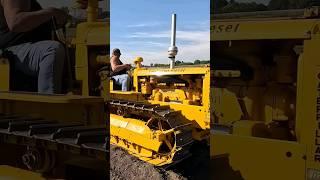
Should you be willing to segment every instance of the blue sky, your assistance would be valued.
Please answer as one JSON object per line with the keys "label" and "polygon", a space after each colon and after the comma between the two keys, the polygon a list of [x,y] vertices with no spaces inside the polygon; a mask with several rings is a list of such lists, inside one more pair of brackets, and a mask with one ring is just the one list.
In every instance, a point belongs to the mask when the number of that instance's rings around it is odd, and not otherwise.
{"label": "blue sky", "polygon": [[111,0],[111,49],[116,48],[120,48],[122,52],[122,61],[126,63],[132,63],[133,59],[138,56],[143,56],[145,64],[156,63],[169,63],[167,52],[170,43],[171,19],[171,13],[177,13],[177,46],[179,50],[176,60],[193,61],[196,59],[205,59],[209,60],[210,54],[210,0]]}

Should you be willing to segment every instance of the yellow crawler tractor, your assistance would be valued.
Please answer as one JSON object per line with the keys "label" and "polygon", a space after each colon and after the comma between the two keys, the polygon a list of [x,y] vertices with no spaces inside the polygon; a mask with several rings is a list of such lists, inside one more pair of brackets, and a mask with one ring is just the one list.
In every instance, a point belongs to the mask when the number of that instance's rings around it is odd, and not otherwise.
{"label": "yellow crawler tractor", "polygon": [[[95,95],[106,97],[108,96],[108,84],[106,78],[109,72],[109,20],[97,19],[98,15],[98,0],[87,0],[87,21],[81,23],[76,26],[76,34],[71,43],[63,42],[69,50],[68,59],[71,81],[67,90],[72,90],[74,95],[45,95],[28,92],[12,92],[13,88],[11,83],[10,60],[1,57],[0,67],[1,71],[0,100],[0,142],[1,146],[0,165],[7,165],[36,172],[47,178],[60,178],[79,179],[86,178],[99,179],[108,177],[107,157],[108,142],[106,138],[109,131],[106,127],[109,116],[103,97],[92,97]],[[57,30],[57,37],[63,37],[58,32]],[[27,179],[27,174],[23,179]]]}
{"label": "yellow crawler tractor", "polygon": [[286,179],[313,180],[320,179],[319,113],[320,57],[319,51],[320,41],[320,20],[319,7],[313,7],[303,10],[293,10],[222,14],[213,14],[211,26],[212,70],[213,80],[211,84],[212,90],[212,115],[211,140],[211,154],[215,179],[238,179],[255,180]]}
{"label": "yellow crawler tractor", "polygon": [[133,155],[156,166],[165,166],[174,164],[190,156],[189,150],[195,140],[208,140],[210,125],[210,106],[209,97],[210,69],[208,65],[200,66],[179,66],[174,67],[176,54],[178,50],[175,44],[176,15],[172,15],[172,37],[171,46],[169,49],[169,57],[171,61],[170,67],[161,68],[157,67],[142,67],[142,58],[138,58],[134,61],[135,67],[132,73],[133,85],[132,90],[127,92],[119,91],[111,79],[110,84],[111,92],[110,109],[110,143],[123,148]]}

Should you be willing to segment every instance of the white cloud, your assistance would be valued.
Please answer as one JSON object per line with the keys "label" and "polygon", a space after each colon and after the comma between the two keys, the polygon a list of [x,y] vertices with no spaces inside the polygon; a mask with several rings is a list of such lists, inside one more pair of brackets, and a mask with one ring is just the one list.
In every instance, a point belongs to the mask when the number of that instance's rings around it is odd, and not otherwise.
{"label": "white cloud", "polygon": [[[144,64],[157,63],[162,63],[166,64],[169,63],[168,52],[167,52],[170,45],[171,31],[169,30],[156,30],[151,32],[149,31],[138,31],[121,37],[121,41],[111,41],[111,46],[116,47],[122,49],[122,60],[126,63],[132,63],[135,57],[140,56],[144,58]],[[188,60],[192,62],[197,59],[210,60],[210,20],[205,21],[199,21],[191,22],[180,27],[177,32],[177,46],[179,50],[178,54],[175,59],[187,62]],[[140,24],[133,24],[128,26],[135,27],[141,27],[149,25],[152,25],[152,23],[144,23]]]}
{"label": "white cloud", "polygon": [[149,38],[169,38],[170,36],[170,32],[168,31],[164,31],[160,32],[148,32],[150,33],[142,32],[137,32],[130,35],[125,36],[128,38],[144,38],[142,39]]}
{"label": "white cloud", "polygon": [[[167,51],[170,44],[170,42],[166,43],[162,43],[156,42],[160,39],[166,38],[170,38],[170,31],[161,31],[157,32],[149,33],[142,32],[138,32],[128,36],[130,38],[142,39],[139,41],[117,42],[111,42],[112,46],[121,48],[123,52],[123,56],[122,58],[125,63],[132,63],[133,59],[138,56],[143,56],[145,64],[156,63],[169,63],[168,55]],[[176,59],[184,61],[193,61],[197,59],[203,59],[210,60],[210,31],[208,30],[206,31],[177,31],[177,44],[179,51]],[[146,45],[148,46],[147,50],[141,47]],[[181,41],[189,42],[183,44]],[[143,40],[148,39],[147,42]]]}
{"label": "white cloud", "polygon": [[145,23],[135,24],[127,25],[128,28],[133,28],[148,27],[152,27],[161,25],[161,23],[157,22],[148,22],[150,23]]}
{"label": "white cloud", "polygon": [[207,41],[209,42],[210,40],[210,32],[209,30],[207,31],[177,31],[177,39],[180,39],[186,41],[200,42]]}
{"label": "white cloud", "polygon": [[152,47],[156,46],[159,47],[166,47],[168,46],[167,43],[164,43],[152,41],[129,41],[127,42],[112,42],[112,46],[114,47],[123,46],[125,44],[127,46],[132,46],[130,47],[134,46],[135,47],[140,46],[141,49],[143,46]]}
{"label": "white cloud", "polygon": [[[177,41],[198,41],[209,40],[210,32],[208,31],[177,31]],[[143,32],[137,32],[127,36],[129,38],[140,38],[144,39],[149,38],[170,38],[171,36],[171,32],[169,31],[162,31],[158,32],[153,32],[149,33]]]}

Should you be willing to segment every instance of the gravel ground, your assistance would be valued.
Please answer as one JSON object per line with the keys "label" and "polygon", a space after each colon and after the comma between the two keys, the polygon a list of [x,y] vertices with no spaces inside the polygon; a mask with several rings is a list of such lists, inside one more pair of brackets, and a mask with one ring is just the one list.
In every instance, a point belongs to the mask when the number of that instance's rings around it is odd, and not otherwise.
{"label": "gravel ground", "polygon": [[190,149],[193,154],[194,155],[187,159],[176,165],[170,169],[166,170],[161,170],[145,162],[141,161],[135,157],[127,153],[123,150],[115,146],[111,146],[110,151],[110,170],[111,180],[143,180],[147,179],[158,180],[186,180],[207,179],[208,166],[209,158],[209,152],[208,147],[204,144],[195,144],[194,148]]}

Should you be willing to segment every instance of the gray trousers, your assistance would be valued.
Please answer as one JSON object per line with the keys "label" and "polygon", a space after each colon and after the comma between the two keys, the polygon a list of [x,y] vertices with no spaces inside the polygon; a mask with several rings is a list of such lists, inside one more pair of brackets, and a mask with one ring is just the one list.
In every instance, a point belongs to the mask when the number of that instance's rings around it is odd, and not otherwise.
{"label": "gray trousers", "polygon": [[113,78],[116,84],[121,86],[123,92],[124,91],[129,91],[130,89],[130,85],[131,79],[129,75],[128,74],[124,74],[120,75],[112,76],[112,80]]}
{"label": "gray trousers", "polygon": [[37,77],[38,81],[38,92],[48,94],[57,93],[61,93],[62,87],[62,82],[63,70],[65,58],[65,51],[64,46],[60,43],[56,41],[41,41],[33,43],[26,43],[10,47],[4,50],[10,54],[10,61],[14,61],[14,68],[30,76]]}

